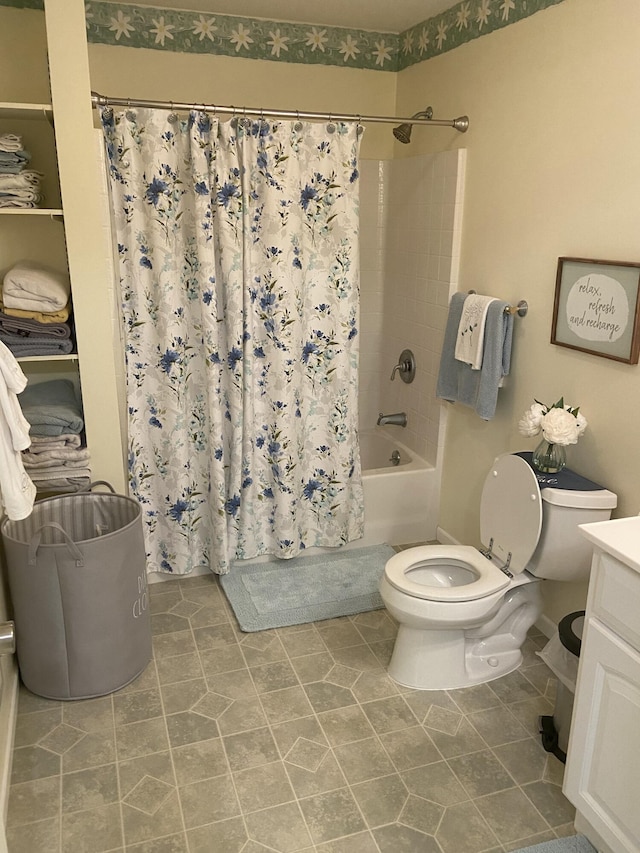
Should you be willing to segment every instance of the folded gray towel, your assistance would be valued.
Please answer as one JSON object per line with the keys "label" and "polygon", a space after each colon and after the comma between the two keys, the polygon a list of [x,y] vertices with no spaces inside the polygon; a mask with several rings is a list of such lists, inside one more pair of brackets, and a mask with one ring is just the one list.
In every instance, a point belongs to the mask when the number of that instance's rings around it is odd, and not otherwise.
{"label": "folded gray towel", "polygon": [[38,471],[33,470],[30,476],[33,481],[36,485],[50,481],[73,478],[73,479],[84,478],[90,478],[91,474],[90,470],[86,465],[82,468],[69,469],[65,466],[61,465],[57,467],[45,469]]}
{"label": "folded gray towel", "polygon": [[71,476],[69,477],[61,477],[57,479],[45,480],[37,481],[33,480],[39,493],[44,493],[52,492],[61,493],[73,493],[86,490],[89,486],[91,482],[91,476]]}
{"label": "folded gray towel", "polygon": [[82,440],[79,434],[64,433],[57,436],[46,436],[30,435],[31,441],[31,445],[29,449],[30,453],[39,453],[71,449],[77,449],[81,447]]}
{"label": "folded gray towel", "polygon": [[47,338],[40,336],[33,338],[15,334],[8,334],[0,329],[0,339],[16,358],[44,355],[59,355],[72,353],[73,347],[73,343],[71,340],[51,337]]}
{"label": "folded gray towel", "polygon": [[85,448],[70,448],[37,452],[32,447],[28,450],[22,452],[22,459],[25,469],[34,470],[34,476],[37,476],[37,472],[42,469],[58,468],[62,466],[70,468],[86,468],[90,458],[90,452]]}
{"label": "folded gray towel", "polygon": [[19,335],[25,338],[37,339],[42,336],[49,338],[69,338],[71,334],[71,329],[69,323],[42,323],[34,319],[11,316],[0,311],[0,332],[5,332],[9,334]]}
{"label": "folded gray towel", "polygon": [[473,370],[470,366],[455,359],[455,347],[460,319],[466,294],[456,292],[451,298],[441,357],[436,393],[437,397],[452,402],[459,402],[474,409],[481,418],[488,420],[494,417],[500,381],[510,370],[513,323],[513,316],[505,311],[509,304],[497,299],[488,306],[486,319],[482,365],[479,370]]}
{"label": "folded gray towel", "polygon": [[28,385],[24,392],[20,395],[19,400],[24,416],[31,425],[30,434],[43,436],[57,436],[68,433],[80,433],[84,426],[80,404],[77,399],[75,389],[71,381],[66,379],[60,379]]}

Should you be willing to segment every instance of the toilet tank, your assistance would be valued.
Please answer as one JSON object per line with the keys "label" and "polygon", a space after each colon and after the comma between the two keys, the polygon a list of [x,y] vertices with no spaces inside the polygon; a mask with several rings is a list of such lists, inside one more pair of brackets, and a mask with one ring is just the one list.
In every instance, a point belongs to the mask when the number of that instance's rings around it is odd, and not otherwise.
{"label": "toilet tank", "polygon": [[543,511],[541,531],[537,546],[526,570],[537,577],[565,581],[575,581],[588,580],[592,555],[592,546],[580,532],[578,525],[585,523],[608,520],[617,503],[617,495],[592,483],[593,488],[588,490],[573,490],[549,487],[541,488],[542,507]]}

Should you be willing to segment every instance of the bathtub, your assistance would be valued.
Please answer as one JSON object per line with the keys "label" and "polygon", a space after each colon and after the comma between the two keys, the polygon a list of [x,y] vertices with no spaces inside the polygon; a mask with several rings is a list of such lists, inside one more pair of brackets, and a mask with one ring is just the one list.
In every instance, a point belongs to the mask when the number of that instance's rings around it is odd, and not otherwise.
{"label": "bathtub", "polygon": [[[377,429],[360,432],[361,457],[365,511],[365,529],[363,539],[350,543],[350,547],[361,547],[385,542],[389,544],[406,544],[436,539],[437,516],[439,497],[439,471],[400,442],[389,432]],[[399,462],[396,466],[391,460],[395,451],[399,456]]]}

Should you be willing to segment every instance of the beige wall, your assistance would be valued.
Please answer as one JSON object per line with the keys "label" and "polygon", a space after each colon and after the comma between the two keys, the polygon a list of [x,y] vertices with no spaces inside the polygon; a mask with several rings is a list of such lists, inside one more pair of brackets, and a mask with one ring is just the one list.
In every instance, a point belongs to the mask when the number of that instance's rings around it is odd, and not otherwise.
{"label": "beige wall", "polygon": [[[428,102],[442,118],[468,112],[472,126],[465,136],[414,129],[412,148],[436,151],[442,142],[468,148],[460,279],[461,288],[474,288],[513,301],[526,298],[531,308],[526,319],[516,319],[513,367],[507,388],[502,389],[495,419],[483,423],[472,411],[455,404],[450,411],[444,466],[440,525],[457,539],[477,545],[479,500],[484,476],[494,456],[500,452],[533,448],[536,440],[523,438],[517,431],[518,419],[534,398],[552,403],[563,394],[567,402],[581,406],[590,426],[578,445],[568,449],[569,466],[619,494],[618,517],[640,512],[640,459],[637,424],[640,420],[640,366],[629,366],[549,344],[557,260],[560,255],[640,262],[640,65],[638,58],[640,7],[636,0],[567,0],[559,5],[399,74],[397,111],[413,112]],[[584,587],[545,583],[545,613],[555,621],[570,610],[584,607]],[[396,155],[407,155],[406,147],[397,145]]]}

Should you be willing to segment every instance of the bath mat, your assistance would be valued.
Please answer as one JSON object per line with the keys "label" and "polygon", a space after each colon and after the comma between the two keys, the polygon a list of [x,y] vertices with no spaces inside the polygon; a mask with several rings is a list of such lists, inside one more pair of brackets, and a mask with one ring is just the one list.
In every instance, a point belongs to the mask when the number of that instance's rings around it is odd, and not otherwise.
{"label": "bath mat", "polygon": [[377,588],[386,562],[395,552],[389,545],[378,545],[364,548],[286,560],[272,560],[255,564],[235,563],[229,573],[220,577],[220,582],[237,618],[241,631],[250,632],[334,618],[382,608],[383,604]]}
{"label": "bath mat", "polygon": [[513,853],[596,853],[595,849],[585,837],[580,835],[575,835],[546,842],[520,849]]}

